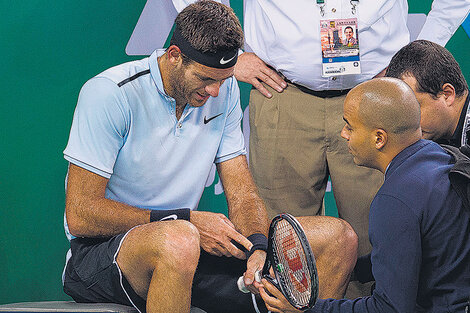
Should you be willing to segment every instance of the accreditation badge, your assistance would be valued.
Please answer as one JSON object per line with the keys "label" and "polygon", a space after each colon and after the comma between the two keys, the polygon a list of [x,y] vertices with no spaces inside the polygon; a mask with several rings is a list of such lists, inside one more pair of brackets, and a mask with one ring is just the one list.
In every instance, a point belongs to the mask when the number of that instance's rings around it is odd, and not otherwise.
{"label": "accreditation badge", "polygon": [[322,76],[325,77],[354,74],[360,74],[361,72],[359,48],[358,27],[357,18],[348,18],[346,19],[325,19],[320,21],[320,29],[322,56]]}

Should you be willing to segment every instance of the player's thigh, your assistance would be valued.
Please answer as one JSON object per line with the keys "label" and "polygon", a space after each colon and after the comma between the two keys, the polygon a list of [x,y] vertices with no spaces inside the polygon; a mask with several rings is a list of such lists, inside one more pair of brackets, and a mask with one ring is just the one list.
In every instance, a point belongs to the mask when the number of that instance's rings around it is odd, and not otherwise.
{"label": "player's thigh", "polygon": [[[123,274],[137,294],[145,299],[154,272],[159,270],[159,265],[167,271],[169,275],[194,273],[199,257],[199,234],[196,228],[191,223],[181,220],[175,221],[170,221],[154,222],[136,227],[127,234],[123,241],[117,257],[117,263]],[[168,264],[173,271],[168,271]]]}

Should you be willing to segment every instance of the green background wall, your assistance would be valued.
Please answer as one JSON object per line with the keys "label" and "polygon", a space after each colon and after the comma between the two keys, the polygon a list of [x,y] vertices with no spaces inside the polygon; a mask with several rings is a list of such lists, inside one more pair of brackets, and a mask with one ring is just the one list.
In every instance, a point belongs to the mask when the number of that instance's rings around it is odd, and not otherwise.
{"label": "green background wall", "polygon": [[[1,41],[0,58],[0,109],[0,213],[0,304],[23,301],[54,300],[69,299],[61,290],[61,273],[68,244],[63,233],[64,181],[67,165],[62,156],[67,140],[73,112],[80,87],[85,81],[108,67],[137,58],[126,56],[124,49],[141,12],[145,4],[145,0],[97,1],[49,1],[27,0],[23,1],[1,1],[0,37]],[[470,79],[469,38],[460,27],[447,46],[462,66],[465,76]],[[226,213],[226,205],[222,195],[214,197],[214,183],[203,196],[200,207]],[[428,13],[432,1],[415,0],[410,2],[410,13]],[[248,96],[248,85],[242,85],[242,104],[246,107]],[[231,1],[239,17],[241,13],[241,1]]]}

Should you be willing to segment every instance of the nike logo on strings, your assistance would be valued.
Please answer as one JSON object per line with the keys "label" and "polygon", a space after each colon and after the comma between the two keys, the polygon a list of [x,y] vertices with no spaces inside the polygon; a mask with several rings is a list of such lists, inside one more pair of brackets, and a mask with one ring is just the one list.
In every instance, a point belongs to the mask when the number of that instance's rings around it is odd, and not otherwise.
{"label": "nike logo on strings", "polygon": [[217,117],[223,114],[224,113],[219,113],[221,114],[218,114],[209,118],[208,120],[205,115],[204,119],[204,124],[206,124]]}
{"label": "nike logo on strings", "polygon": [[233,57],[227,60],[225,60],[225,56],[220,60],[220,64],[223,65],[228,63],[233,60],[236,56],[237,55],[236,53]]}

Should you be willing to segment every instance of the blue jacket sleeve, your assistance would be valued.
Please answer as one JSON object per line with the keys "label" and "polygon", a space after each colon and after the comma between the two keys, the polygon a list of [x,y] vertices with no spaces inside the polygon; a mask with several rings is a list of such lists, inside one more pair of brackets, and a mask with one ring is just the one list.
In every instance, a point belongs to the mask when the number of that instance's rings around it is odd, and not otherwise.
{"label": "blue jacket sleeve", "polygon": [[371,206],[369,233],[370,239],[373,247],[371,255],[372,271],[376,281],[376,287],[372,296],[349,300],[322,299],[318,300],[314,308],[308,311],[309,313],[318,312],[367,312],[382,313],[395,312],[406,313],[415,311],[421,261],[421,240],[419,219],[414,213],[412,209],[408,207],[400,200],[388,195],[377,195]]}

